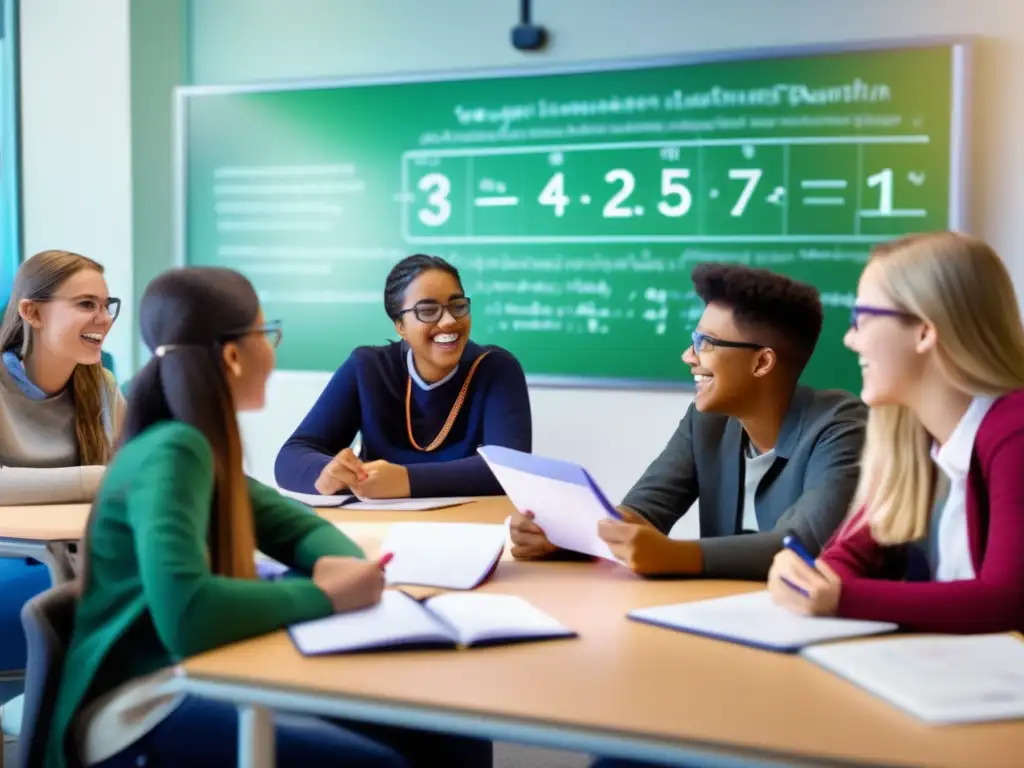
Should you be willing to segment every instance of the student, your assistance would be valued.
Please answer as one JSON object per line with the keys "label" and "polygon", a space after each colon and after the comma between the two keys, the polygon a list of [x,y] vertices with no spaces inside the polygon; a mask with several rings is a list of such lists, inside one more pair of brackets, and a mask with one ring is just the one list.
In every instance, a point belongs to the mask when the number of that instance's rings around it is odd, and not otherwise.
{"label": "student", "polygon": [[[822,308],[816,288],[767,271],[739,265],[705,263],[692,270],[693,285],[706,306],[683,358],[696,380],[696,397],[665,449],[628,493],[619,509],[626,520],[601,522],[599,532],[617,557],[639,574],[764,580],[786,532],[797,532],[815,552],[826,542],[844,515],[855,488],[866,413],[863,404],[847,392],[817,391],[798,385],[798,380],[814,349],[822,326]],[[512,522],[513,556],[523,559],[547,557],[557,552],[530,516],[516,513]],[[671,540],[666,534],[698,499],[701,537],[699,541]]]}
{"label": "student", "polygon": [[[475,449],[485,443],[530,452],[532,436],[530,403],[522,367],[508,351],[495,346],[484,347],[470,341],[470,298],[465,294],[458,271],[438,256],[412,255],[399,262],[387,276],[383,304],[402,341],[381,346],[357,348],[333,376],[319,400],[280,451],[275,466],[277,484],[292,491],[330,495],[349,491],[368,498],[499,495],[504,492]],[[358,432],[362,438],[362,455],[357,457],[350,447]]]}
{"label": "student", "polygon": [[[121,300],[109,297],[102,266],[84,256],[64,251],[43,251],[27,260],[19,267],[0,331],[0,505],[91,502],[110,456],[112,440],[124,405],[112,376],[101,366],[101,347],[118,313]],[[51,585],[48,571],[42,564],[22,558],[0,558],[0,671],[22,670],[26,661],[26,648],[19,612],[26,601]]]}
{"label": "student", "polygon": [[[155,355],[135,377],[125,420],[124,441],[109,469],[93,507],[84,543],[80,598],[58,692],[46,763],[112,767],[144,765],[221,766],[234,764],[237,750],[237,714],[232,704],[176,695],[164,688],[180,659],[296,623],[377,604],[385,584],[381,570],[332,524],[244,475],[236,411],[261,408],[281,329],[265,323],[252,285],[236,271],[191,267],[167,272],[150,283],[141,302],[141,335]],[[289,766],[346,764],[404,766],[421,753],[447,755],[447,748],[470,752],[448,764],[489,764],[491,745],[380,727],[375,739],[326,720],[280,717],[276,721],[278,765]],[[255,546],[308,577],[263,582],[255,577]]]}
{"label": "student", "polygon": [[[769,576],[769,588],[776,601],[799,613],[895,622],[907,630],[943,633],[981,633],[1024,629],[1024,331],[1013,286],[1003,263],[988,245],[964,235],[946,232],[908,237],[876,248],[861,277],[846,345],[859,356],[863,378],[862,398],[871,407],[860,479],[850,520],[836,534],[813,568],[787,549],[777,555]],[[902,581],[919,551],[929,566],[925,581]],[[784,579],[808,592],[806,597],[785,583]]]}

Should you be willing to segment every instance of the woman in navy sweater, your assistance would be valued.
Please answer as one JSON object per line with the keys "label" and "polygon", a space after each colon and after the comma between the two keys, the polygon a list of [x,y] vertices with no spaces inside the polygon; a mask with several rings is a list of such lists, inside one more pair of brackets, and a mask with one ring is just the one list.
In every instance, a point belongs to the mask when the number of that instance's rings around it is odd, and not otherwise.
{"label": "woman in navy sweater", "polygon": [[[368,498],[393,498],[410,496],[501,495],[502,489],[475,449],[482,445],[498,445],[529,452],[532,444],[531,411],[524,373],[516,358],[502,348],[470,342],[470,299],[465,294],[457,269],[439,257],[413,254],[397,264],[386,278],[384,307],[402,340],[382,346],[357,348],[335,374],[309,413],[280,451],[274,468],[278,485],[292,491],[330,495],[351,491]],[[357,457],[350,447],[358,432],[362,437],[362,455]]]}

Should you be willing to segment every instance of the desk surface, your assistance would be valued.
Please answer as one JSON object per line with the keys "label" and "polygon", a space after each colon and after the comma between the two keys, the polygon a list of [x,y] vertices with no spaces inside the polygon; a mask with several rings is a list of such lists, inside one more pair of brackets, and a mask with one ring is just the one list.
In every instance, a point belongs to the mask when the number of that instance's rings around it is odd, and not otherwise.
{"label": "desk surface", "polygon": [[0,506],[0,538],[20,539],[46,542],[55,541],[71,541],[80,539],[84,530],[90,509],[90,504]]}
{"label": "desk surface", "polygon": [[[742,756],[843,764],[960,767],[1018,765],[1024,750],[1024,722],[932,728],[798,657],[756,650],[634,623],[623,617],[631,608],[715,596],[761,588],[753,583],[702,581],[647,581],[612,563],[518,563],[505,560],[482,590],[519,594],[579,632],[580,639],[458,651],[422,651],[311,658],[302,658],[283,631],[196,657],[183,665],[190,679],[253,686],[274,691],[314,693],[426,711],[472,714],[505,723],[545,723],[580,733],[611,732],[622,736],[721,750]],[[385,527],[363,525],[365,517],[346,528],[372,554]],[[506,500],[489,500],[478,504],[479,519],[503,520],[508,508]]]}
{"label": "desk surface", "polygon": [[[68,541],[80,539],[84,531],[90,508],[89,504],[0,506],[0,538],[40,541]],[[318,513],[335,522],[362,522],[389,523],[416,520],[443,522],[503,522],[513,508],[504,497],[479,500],[450,508],[418,512],[406,512],[335,508],[317,509]]]}

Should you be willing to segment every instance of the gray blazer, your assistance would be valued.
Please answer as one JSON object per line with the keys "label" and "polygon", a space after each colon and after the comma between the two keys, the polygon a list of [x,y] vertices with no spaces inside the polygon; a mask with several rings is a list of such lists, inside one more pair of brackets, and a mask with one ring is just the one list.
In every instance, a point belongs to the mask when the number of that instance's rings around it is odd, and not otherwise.
{"label": "gray blazer", "polygon": [[818,391],[798,386],[783,423],[775,451],[775,461],[761,481],[755,495],[755,509],[760,533],[740,534],[744,479],[743,453],[747,437],[738,419],[719,414],[701,413],[691,405],[668,444],[626,496],[622,503],[644,517],[666,534],[698,499],[705,577],[764,580],[785,534],[795,532],[815,556],[844,518],[856,488],[868,409],[857,397],[839,390]]}

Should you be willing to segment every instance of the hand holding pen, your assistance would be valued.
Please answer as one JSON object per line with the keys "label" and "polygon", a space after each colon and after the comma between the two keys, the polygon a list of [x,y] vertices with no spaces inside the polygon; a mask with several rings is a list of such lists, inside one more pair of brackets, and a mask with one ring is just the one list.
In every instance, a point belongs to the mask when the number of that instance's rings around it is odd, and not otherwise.
{"label": "hand holding pen", "polygon": [[776,603],[803,615],[831,616],[837,613],[842,584],[839,578],[826,562],[814,559],[798,536],[791,533],[783,539],[783,548],[775,556],[768,578],[768,589]]}

